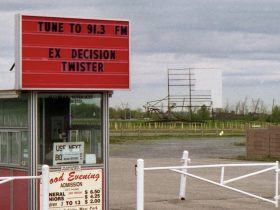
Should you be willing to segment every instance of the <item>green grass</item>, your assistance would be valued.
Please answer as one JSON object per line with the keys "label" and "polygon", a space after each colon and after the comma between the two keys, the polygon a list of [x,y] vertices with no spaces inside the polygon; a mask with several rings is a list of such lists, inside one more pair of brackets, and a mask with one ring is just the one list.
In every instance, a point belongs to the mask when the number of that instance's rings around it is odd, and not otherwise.
{"label": "green grass", "polygon": [[244,142],[236,142],[232,145],[237,146],[243,146],[241,147],[246,146],[246,143]]}
{"label": "green grass", "polygon": [[110,144],[115,144],[130,143],[134,143],[136,141],[154,140],[167,140],[165,139],[170,138],[170,136],[166,136],[162,135],[163,136],[110,136]]}
{"label": "green grass", "polygon": [[[208,138],[212,138],[214,137],[216,139],[226,140],[225,137],[226,136],[215,136],[217,135],[209,136],[189,136],[191,135],[184,136],[162,135],[159,135],[155,136],[110,136],[110,144],[118,144],[129,143],[133,143],[137,141],[143,141],[156,140],[160,140],[164,141],[165,140],[169,140],[170,138],[180,140],[194,140],[194,139],[198,140]],[[227,136],[227,138],[232,138],[229,136]],[[236,135],[232,136],[235,137],[236,137]]]}

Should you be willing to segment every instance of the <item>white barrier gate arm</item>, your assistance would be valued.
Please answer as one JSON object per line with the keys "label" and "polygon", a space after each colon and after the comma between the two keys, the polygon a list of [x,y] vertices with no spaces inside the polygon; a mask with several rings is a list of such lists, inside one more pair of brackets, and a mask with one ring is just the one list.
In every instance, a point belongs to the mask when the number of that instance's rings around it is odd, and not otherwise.
{"label": "white barrier gate arm", "polygon": [[42,175],[40,176],[22,176],[4,177],[0,177],[0,185],[6,183],[10,181],[16,180],[33,179],[40,179],[42,184],[41,186],[42,188],[42,201],[41,199],[42,206],[41,204],[42,209],[40,210],[48,210],[49,206],[49,196],[48,198],[49,190],[49,166],[47,165],[43,165],[42,168]]}
{"label": "white barrier gate arm", "polygon": [[[137,176],[137,210],[144,210],[144,171],[161,170],[170,170],[181,174],[179,197],[181,200],[185,200],[186,178],[187,176],[219,186],[252,197],[271,203],[278,207],[278,202],[280,197],[279,194],[279,173],[280,171],[279,166],[279,162],[277,161],[273,163],[263,163],[241,164],[223,164],[207,165],[203,165],[189,166],[188,163],[190,160],[187,151],[184,151],[182,158],[183,166],[159,167],[154,167],[144,168],[144,159],[138,159],[137,162],[136,174]],[[272,199],[268,199],[245,191],[226,185],[226,184],[243,179],[249,177],[263,173],[267,172],[270,171],[275,171],[275,195]],[[254,167],[257,166],[269,167],[264,169],[260,170],[244,175],[236,177],[231,179],[225,180],[224,179],[225,168],[230,167]],[[197,169],[201,168],[221,168],[220,178],[220,182],[216,182],[190,173],[189,174],[188,169]]]}

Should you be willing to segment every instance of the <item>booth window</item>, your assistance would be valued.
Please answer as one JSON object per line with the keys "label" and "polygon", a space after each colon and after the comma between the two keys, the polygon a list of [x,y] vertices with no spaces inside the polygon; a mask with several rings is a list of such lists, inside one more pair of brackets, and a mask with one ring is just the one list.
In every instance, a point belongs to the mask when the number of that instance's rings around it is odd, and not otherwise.
{"label": "booth window", "polygon": [[23,94],[20,98],[14,99],[2,99],[0,102],[0,164],[7,164],[17,166],[27,166],[28,160],[28,104],[27,95]]}
{"label": "booth window", "polygon": [[75,94],[65,93],[39,93],[39,135],[40,141],[39,148],[40,164],[47,164],[51,166],[55,166],[67,164],[103,164],[103,146],[101,126],[102,124],[102,94],[92,93],[79,93]]}

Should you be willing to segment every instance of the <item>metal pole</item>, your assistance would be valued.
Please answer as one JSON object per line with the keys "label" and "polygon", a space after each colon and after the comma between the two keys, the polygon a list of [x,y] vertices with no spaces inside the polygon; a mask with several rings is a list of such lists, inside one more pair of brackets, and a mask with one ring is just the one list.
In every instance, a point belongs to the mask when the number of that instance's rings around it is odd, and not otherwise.
{"label": "metal pole", "polygon": [[188,77],[189,81],[189,105],[190,117],[190,121],[192,121],[192,85],[191,72],[191,68],[188,69],[189,73],[189,79]]}
{"label": "metal pole", "polygon": [[103,136],[103,141],[104,145],[103,150],[105,166],[105,208],[103,209],[108,210],[109,210],[109,96],[111,93],[107,91],[102,94],[102,108],[103,112],[102,116],[103,116],[102,120]]}
{"label": "metal pole", "polygon": [[224,184],[224,167],[221,167],[221,171],[220,184]]}
{"label": "metal pole", "polygon": [[[187,176],[183,174],[181,174],[180,184],[179,199],[184,200],[185,200],[186,196],[186,180]],[[182,166],[188,166],[189,156],[189,155],[188,151],[184,151],[182,157],[181,161],[183,162]],[[186,173],[187,171],[186,167],[185,169],[182,169],[182,171]]]}
{"label": "metal pole", "polygon": [[144,210],[144,160],[142,159],[138,159],[137,162],[136,174],[137,178],[137,210]]}
{"label": "metal pole", "polygon": [[170,106],[171,108],[170,99],[170,83],[169,79],[170,81],[169,74],[170,70],[168,68],[168,76],[167,74],[168,78],[168,97],[167,95],[168,99],[168,118],[170,115],[171,109]]}
{"label": "metal pole", "polygon": [[48,197],[49,193],[49,166],[47,165],[43,165],[42,168],[42,177],[41,181],[42,185],[42,197],[41,202],[42,204],[41,203],[42,210],[48,210],[49,206],[49,195]]}
{"label": "metal pole", "polygon": [[[43,105],[42,110],[42,145],[43,149],[42,152],[43,150],[42,154],[43,158],[42,156],[43,161],[42,159],[43,164],[45,162],[46,141],[45,135],[46,133],[45,125],[46,121],[46,112],[45,114],[46,110],[46,103],[45,105],[46,101],[45,98],[42,98],[42,107]],[[71,120],[71,117],[70,118]],[[71,126],[71,123],[70,124]]]}
{"label": "metal pole", "polygon": [[[263,197],[255,195],[251,193],[246,192],[242,190],[237,189],[223,184],[221,184],[217,182],[210,180],[207,179],[193,174],[187,173],[186,174],[186,175],[199,180],[203,181],[219,186],[229,189],[233,191],[241,193],[258,199],[275,204],[275,201],[273,200],[267,199]],[[180,170],[173,169],[172,171],[180,173],[182,173],[182,171]]]}
{"label": "metal pole", "polygon": [[[274,166],[275,168],[275,163],[253,163],[251,164],[225,164],[207,165],[201,165],[187,166],[179,166],[161,167],[147,167],[146,166],[145,171],[160,170],[164,170],[181,169],[186,169],[184,168],[190,169],[194,169],[211,168],[229,167],[243,167],[267,166],[272,166],[271,168],[262,170],[260,171],[264,172],[264,170],[273,170]],[[253,172],[255,173],[251,173],[251,174],[255,174],[260,172]],[[241,177],[243,177],[248,175],[245,175]]]}
{"label": "metal pole", "polygon": [[279,167],[279,163],[280,162],[276,161],[275,176],[275,199],[274,197],[275,201],[275,207],[278,208],[279,196],[279,171],[278,173]]}
{"label": "metal pole", "polygon": [[[38,129],[37,131],[38,125],[38,93],[35,91],[31,91],[29,95],[29,111],[28,109],[29,115],[29,131],[30,129],[29,136],[30,140],[29,141],[29,150],[30,148],[29,155],[29,175],[34,176],[36,176],[38,171],[37,169],[38,163],[38,141],[39,143],[38,136]],[[32,179],[31,181],[30,179],[29,190],[29,195],[31,199],[29,199],[29,209],[38,209],[38,184],[37,180]]]}

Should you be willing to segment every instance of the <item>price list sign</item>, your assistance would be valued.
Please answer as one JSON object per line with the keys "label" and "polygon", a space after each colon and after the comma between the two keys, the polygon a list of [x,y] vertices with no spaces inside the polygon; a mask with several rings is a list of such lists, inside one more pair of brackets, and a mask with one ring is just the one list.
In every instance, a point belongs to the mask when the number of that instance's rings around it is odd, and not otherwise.
{"label": "price list sign", "polygon": [[102,190],[103,182],[102,169],[82,169],[84,170],[62,171],[50,172],[49,187],[49,209],[60,210],[103,210],[103,188]]}

